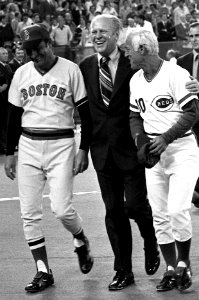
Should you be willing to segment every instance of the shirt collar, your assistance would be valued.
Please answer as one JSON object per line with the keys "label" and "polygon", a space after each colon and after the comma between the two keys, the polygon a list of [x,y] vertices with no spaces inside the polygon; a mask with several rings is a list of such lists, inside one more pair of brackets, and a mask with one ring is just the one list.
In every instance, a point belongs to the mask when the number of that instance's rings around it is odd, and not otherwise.
{"label": "shirt collar", "polygon": [[[197,57],[199,54],[199,53],[194,50],[193,49],[194,61],[195,61]],[[198,59],[199,59],[199,58],[198,57]]]}
{"label": "shirt collar", "polygon": [[[116,47],[113,52],[109,55],[110,59],[110,61],[114,63],[118,61],[120,56],[120,53],[118,47]],[[99,53],[98,54],[98,65],[100,65],[100,60],[103,56]]]}

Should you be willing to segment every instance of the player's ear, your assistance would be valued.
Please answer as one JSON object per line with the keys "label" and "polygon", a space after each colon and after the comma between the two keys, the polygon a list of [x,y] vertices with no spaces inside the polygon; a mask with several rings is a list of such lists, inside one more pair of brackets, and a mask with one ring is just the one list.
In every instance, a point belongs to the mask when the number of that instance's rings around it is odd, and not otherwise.
{"label": "player's ear", "polygon": [[143,45],[139,45],[139,46],[138,50],[140,54],[144,55],[148,53],[146,52],[148,52],[146,47]]}

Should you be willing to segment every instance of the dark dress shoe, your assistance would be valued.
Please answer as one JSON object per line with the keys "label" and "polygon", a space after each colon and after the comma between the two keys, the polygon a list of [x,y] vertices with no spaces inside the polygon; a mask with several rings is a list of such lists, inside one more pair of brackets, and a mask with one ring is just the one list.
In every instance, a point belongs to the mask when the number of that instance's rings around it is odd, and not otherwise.
{"label": "dark dress shoe", "polygon": [[156,287],[156,289],[158,292],[162,292],[171,290],[175,288],[176,287],[175,272],[176,271],[170,270],[166,272],[165,272],[163,276],[163,278],[160,282]]}
{"label": "dark dress shoe", "polygon": [[145,268],[146,272],[148,275],[152,275],[155,274],[158,269],[160,265],[160,256],[159,252],[156,247],[154,251],[151,248],[150,252],[145,250]]}
{"label": "dark dress shoe", "polygon": [[134,276],[133,272],[131,272],[117,271],[115,276],[114,276],[113,280],[109,285],[108,287],[110,291],[115,291],[123,289],[128,286],[134,283]]}

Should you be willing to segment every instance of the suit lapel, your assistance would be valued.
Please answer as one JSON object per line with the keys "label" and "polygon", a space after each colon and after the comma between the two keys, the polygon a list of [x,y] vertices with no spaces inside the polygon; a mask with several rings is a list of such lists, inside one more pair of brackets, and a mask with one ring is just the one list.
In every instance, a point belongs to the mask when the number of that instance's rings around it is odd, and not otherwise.
{"label": "suit lapel", "polygon": [[130,64],[129,60],[124,56],[123,52],[121,52],[120,58],[118,64],[117,70],[116,73],[115,80],[113,88],[113,92],[111,98],[112,99],[120,88],[123,83],[125,80],[128,75],[129,77],[129,72],[131,71]]}

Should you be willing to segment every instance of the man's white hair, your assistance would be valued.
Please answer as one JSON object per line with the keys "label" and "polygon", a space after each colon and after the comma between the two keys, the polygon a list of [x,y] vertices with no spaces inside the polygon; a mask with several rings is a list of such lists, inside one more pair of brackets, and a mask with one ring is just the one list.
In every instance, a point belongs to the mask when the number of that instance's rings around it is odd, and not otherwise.
{"label": "man's white hair", "polygon": [[144,29],[139,28],[135,29],[129,33],[126,39],[126,43],[129,44],[130,44],[134,51],[138,51],[141,45],[142,46],[146,49],[147,49],[148,54],[151,55],[158,54],[159,52],[159,46],[158,41],[156,35],[152,32],[145,29]]}
{"label": "man's white hair", "polygon": [[117,17],[113,15],[103,14],[102,15],[98,15],[93,18],[91,22],[90,27],[92,30],[93,23],[98,20],[104,19],[108,21],[110,20],[112,24],[112,27],[115,33],[119,33],[122,29],[122,25],[121,20]]}

